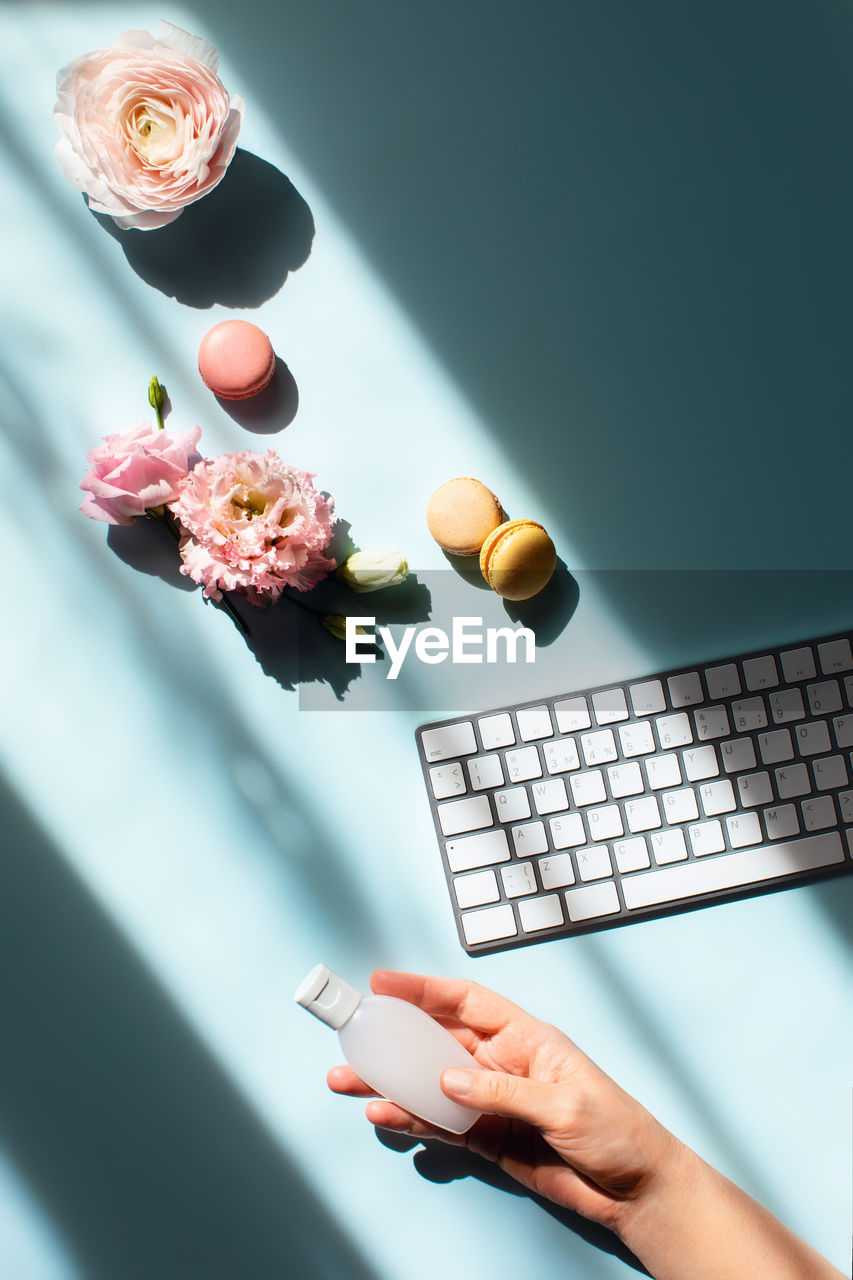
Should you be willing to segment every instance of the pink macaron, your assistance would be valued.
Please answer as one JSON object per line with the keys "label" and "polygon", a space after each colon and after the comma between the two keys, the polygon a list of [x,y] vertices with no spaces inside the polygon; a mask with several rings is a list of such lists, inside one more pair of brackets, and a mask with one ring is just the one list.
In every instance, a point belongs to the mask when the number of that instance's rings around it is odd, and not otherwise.
{"label": "pink macaron", "polygon": [[199,373],[206,386],[217,396],[231,400],[244,399],[257,394],[269,384],[275,370],[276,356],[268,336],[254,324],[240,319],[231,319],[217,324],[206,333],[199,347],[198,360]]}

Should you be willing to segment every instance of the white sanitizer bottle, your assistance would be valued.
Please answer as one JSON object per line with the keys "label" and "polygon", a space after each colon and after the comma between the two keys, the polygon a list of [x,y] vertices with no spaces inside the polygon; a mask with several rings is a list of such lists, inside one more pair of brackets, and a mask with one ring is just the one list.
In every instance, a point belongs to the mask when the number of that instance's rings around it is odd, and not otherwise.
{"label": "white sanitizer bottle", "polygon": [[383,1097],[433,1125],[454,1133],[465,1133],[480,1115],[445,1096],[440,1087],[441,1072],[450,1067],[482,1068],[453,1035],[417,1006],[397,998],[371,994],[365,996],[321,963],[313,968],[295,993],[295,1001],[337,1031],[346,1060],[365,1083]]}

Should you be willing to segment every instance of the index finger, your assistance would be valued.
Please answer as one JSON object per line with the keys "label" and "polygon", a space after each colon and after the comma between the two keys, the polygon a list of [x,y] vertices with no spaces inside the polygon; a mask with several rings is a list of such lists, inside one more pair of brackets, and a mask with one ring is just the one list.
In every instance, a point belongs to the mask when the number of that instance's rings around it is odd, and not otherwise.
{"label": "index finger", "polygon": [[538,1021],[520,1007],[492,990],[471,981],[377,969],[371,976],[370,983],[373,992],[406,1000],[418,1006],[432,1017],[453,1018],[474,1030],[486,1034],[496,1034],[511,1021],[517,1026],[527,1024],[532,1027]]}

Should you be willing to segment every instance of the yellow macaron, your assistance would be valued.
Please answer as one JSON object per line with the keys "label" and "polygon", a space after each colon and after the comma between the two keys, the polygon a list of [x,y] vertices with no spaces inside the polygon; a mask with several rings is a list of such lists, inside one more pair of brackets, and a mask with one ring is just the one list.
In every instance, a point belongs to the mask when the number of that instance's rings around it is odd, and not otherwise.
{"label": "yellow macaron", "polygon": [[502,523],[485,537],[480,552],[480,568],[487,583],[495,592],[506,599],[519,601],[528,599],[539,593],[552,577],[557,559],[554,544],[542,525],[532,520],[518,519]]}
{"label": "yellow macaron", "polygon": [[500,502],[492,492],[478,480],[470,477],[459,477],[443,483],[432,495],[427,506],[426,518],[431,535],[445,552],[463,556],[473,556],[478,554],[485,538],[505,518]]}

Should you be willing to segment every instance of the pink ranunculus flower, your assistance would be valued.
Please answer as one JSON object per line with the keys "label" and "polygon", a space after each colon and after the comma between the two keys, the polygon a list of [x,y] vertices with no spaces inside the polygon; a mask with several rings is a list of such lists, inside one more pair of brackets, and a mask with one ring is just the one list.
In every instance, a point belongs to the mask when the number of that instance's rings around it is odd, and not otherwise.
{"label": "pink ranunculus flower", "polygon": [[120,228],[156,229],[174,221],[188,204],[201,198],[220,182],[234,154],[244,103],[237,97],[231,99],[217,76],[218,54],[207,42],[163,21],[156,38],[146,31],[125,31],[113,46],[77,58],[58,73],[54,115],[62,135],[55,152],[63,174],[76,189],[86,193],[91,210],[111,216]]}
{"label": "pink ranunculus flower", "polygon": [[205,596],[218,601],[223,591],[240,591],[250,602],[261,606],[278,599],[286,585],[308,591],[336,567],[335,561],[323,555],[332,536],[332,503],[312,486],[313,475],[284,464],[272,449],[264,453],[246,450],[198,462],[170,508],[182,527],[180,552],[184,562],[181,571],[203,586]]}
{"label": "pink ranunculus flower", "polygon": [[86,455],[90,466],[80,485],[87,493],[79,509],[87,516],[112,524],[129,525],[151,508],[171,503],[178,496],[181,486],[197,459],[196,447],[202,431],[198,426],[179,433],[156,429],[147,423],[140,423],[121,432],[104,437],[102,443]]}

